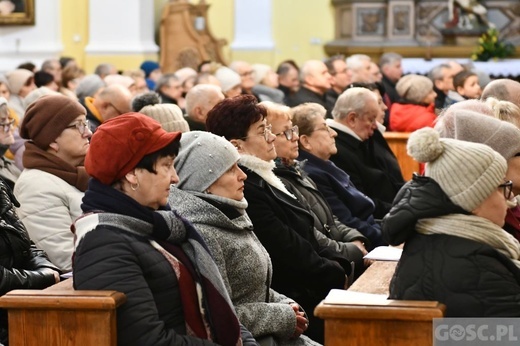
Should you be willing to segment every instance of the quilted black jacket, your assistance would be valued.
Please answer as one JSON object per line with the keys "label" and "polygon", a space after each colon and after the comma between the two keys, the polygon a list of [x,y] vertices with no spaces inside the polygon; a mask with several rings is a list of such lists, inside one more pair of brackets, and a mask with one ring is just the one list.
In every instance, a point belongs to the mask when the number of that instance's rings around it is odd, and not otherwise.
{"label": "quilted black jacket", "polygon": [[412,181],[406,184],[398,194],[390,212],[383,221],[383,235],[390,244],[398,244],[405,241],[405,247],[390,286],[390,298],[406,300],[435,300],[447,305],[446,317],[455,317],[520,316],[520,271],[513,262],[488,245],[463,238],[447,235],[422,235],[415,232],[415,225],[419,219],[464,212],[458,207],[451,203],[435,181],[425,177],[415,177]]}

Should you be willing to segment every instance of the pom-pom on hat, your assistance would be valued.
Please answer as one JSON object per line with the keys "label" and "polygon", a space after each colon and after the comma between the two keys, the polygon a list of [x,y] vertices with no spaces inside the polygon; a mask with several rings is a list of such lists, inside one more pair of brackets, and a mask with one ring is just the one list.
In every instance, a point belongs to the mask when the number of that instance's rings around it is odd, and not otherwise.
{"label": "pom-pom on hat", "polygon": [[174,163],[175,168],[179,177],[179,182],[176,186],[183,190],[198,192],[203,193],[217,180],[238,161],[240,157],[235,147],[223,137],[218,136],[209,132],[199,131],[193,131],[184,134],[181,140],[179,152]]}
{"label": "pom-pom on hat", "polygon": [[60,94],[44,95],[30,104],[26,110],[20,130],[20,136],[25,139],[31,140],[37,146],[45,151],[53,141],[80,115],[86,115],[86,109],[78,102]]}
{"label": "pom-pom on hat", "polygon": [[486,145],[445,138],[441,139],[436,131],[430,128],[424,128],[411,133],[407,145],[408,154],[418,161],[427,163],[425,169],[425,175],[435,180],[453,203],[470,212],[474,210],[495,191],[504,180],[507,167],[505,159],[498,153]]}
{"label": "pom-pom on hat", "polygon": [[166,132],[157,121],[143,114],[137,113],[127,113],[108,120],[99,126],[91,139],[90,147],[85,159],[85,168],[88,174],[106,185],[110,185],[122,178],[129,172],[147,155],[157,151],[176,141],[180,140],[181,132]]}
{"label": "pom-pom on hat", "polygon": [[406,100],[411,101],[417,103],[421,103],[425,98],[433,89],[433,82],[428,78],[424,76],[414,74],[410,74],[400,78],[396,85],[396,90],[400,97]]}

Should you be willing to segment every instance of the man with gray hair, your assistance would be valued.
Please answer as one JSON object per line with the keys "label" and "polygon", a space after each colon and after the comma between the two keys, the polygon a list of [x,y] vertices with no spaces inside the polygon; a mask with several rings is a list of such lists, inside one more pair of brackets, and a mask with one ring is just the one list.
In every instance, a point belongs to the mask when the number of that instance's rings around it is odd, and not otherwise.
{"label": "man with gray hair", "polygon": [[292,107],[308,102],[312,102],[317,103],[323,106],[327,109],[327,117],[331,118],[331,105],[326,102],[326,93],[331,87],[331,76],[326,66],[322,61],[316,60],[309,60],[304,63],[300,72],[300,77],[301,87],[295,94],[286,98],[285,102],[287,106]]}
{"label": "man with gray hair", "polygon": [[183,91],[181,83],[177,76],[173,73],[169,73],[163,75],[158,79],[155,87],[155,91],[160,95],[161,99],[161,103],[170,103],[178,105],[183,109],[185,105],[178,104],[182,97],[182,91]]}
{"label": "man with gray hair", "polygon": [[89,122],[91,131],[94,132],[100,124],[110,119],[125,113],[131,112],[131,103],[132,95],[128,88],[118,84],[113,84],[102,89],[96,97],[85,97],[85,106],[87,110],[87,119]]}
{"label": "man with gray hair", "polygon": [[113,74],[117,74],[117,69],[113,64],[107,63],[103,63],[98,65],[97,65],[95,69],[94,74],[98,75],[101,79],[103,79],[107,76]]}
{"label": "man with gray hair", "polygon": [[354,87],[348,89],[340,95],[332,111],[333,119],[327,119],[326,123],[338,133],[336,140],[337,153],[330,158],[336,165],[348,174],[353,185],[373,200],[375,204],[374,218],[382,219],[390,209],[393,200],[400,187],[395,185],[389,173],[378,165],[374,152],[374,147],[369,140],[377,128],[376,119],[380,111],[377,98],[373,92],[365,88]]}
{"label": "man with gray hair", "polygon": [[185,118],[189,125],[191,131],[206,131],[205,124],[208,112],[218,103],[224,99],[224,96],[220,87],[212,84],[198,84],[191,88],[186,95],[186,114]]}
{"label": "man with gray hair", "polygon": [[354,54],[346,59],[346,65],[350,75],[350,83],[358,82],[365,83],[370,83],[374,82],[372,75],[371,66],[371,59],[369,56],[362,54]]}

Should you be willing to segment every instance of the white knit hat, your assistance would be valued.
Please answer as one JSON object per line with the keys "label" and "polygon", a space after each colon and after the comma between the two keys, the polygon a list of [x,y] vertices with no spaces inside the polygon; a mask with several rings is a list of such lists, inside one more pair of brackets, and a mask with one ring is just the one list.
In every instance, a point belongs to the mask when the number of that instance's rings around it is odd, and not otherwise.
{"label": "white knit hat", "polygon": [[420,162],[426,162],[425,175],[435,180],[453,203],[470,212],[474,210],[486,200],[498,187],[503,182],[507,168],[506,160],[487,145],[451,139],[440,139],[438,132],[430,128],[424,128],[411,133],[407,145],[408,154]]}
{"label": "white knit hat", "polygon": [[25,84],[29,78],[33,77],[34,73],[28,70],[24,69],[16,69],[5,74],[6,78],[9,84],[10,90],[12,94],[17,95]]}
{"label": "white knit hat", "polygon": [[148,105],[142,108],[139,112],[148,116],[159,122],[165,131],[170,132],[186,132],[190,130],[187,122],[184,118],[181,109],[177,105],[173,104],[155,104],[153,105]]}
{"label": "white knit hat", "polygon": [[221,84],[221,88],[224,93],[230,90],[234,87],[240,84],[241,84],[241,79],[239,74],[229,68],[225,67],[221,67],[215,72],[215,76]]}
{"label": "white knit hat", "polygon": [[428,78],[424,76],[414,74],[410,74],[400,78],[396,85],[396,90],[400,97],[406,100],[418,103],[422,103],[425,98],[433,89],[433,82]]}
{"label": "white knit hat", "polygon": [[235,147],[228,141],[224,138],[208,132],[200,131],[191,131],[182,135],[179,152],[175,159],[174,166],[179,177],[179,182],[176,186],[183,190],[198,192],[204,192],[217,180],[238,161],[240,157]]}
{"label": "white knit hat", "polygon": [[273,70],[272,69],[269,65],[263,64],[253,64],[251,66],[254,72],[254,78],[255,84],[260,84],[264,78],[265,78],[269,71]]}

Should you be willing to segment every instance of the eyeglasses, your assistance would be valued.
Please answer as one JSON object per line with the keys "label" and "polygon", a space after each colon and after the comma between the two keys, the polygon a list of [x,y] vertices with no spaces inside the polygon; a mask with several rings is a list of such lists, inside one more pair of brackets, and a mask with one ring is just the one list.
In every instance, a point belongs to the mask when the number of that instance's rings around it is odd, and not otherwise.
{"label": "eyeglasses", "polygon": [[503,189],[503,193],[506,200],[510,200],[512,196],[512,192],[513,184],[511,180],[509,180],[504,183],[499,185],[500,186],[498,187]]}
{"label": "eyeglasses", "polygon": [[66,128],[76,128],[82,136],[83,135],[84,135],[87,130],[90,131],[90,125],[88,120],[84,121],[79,121],[75,123],[72,125],[67,126]]}
{"label": "eyeglasses", "polygon": [[[266,125],[262,133],[260,134],[256,134],[259,136],[263,136],[266,142],[268,142],[270,137],[272,134],[271,129],[272,131],[272,125]],[[240,138],[241,140],[245,140],[252,136],[248,136]]]}
{"label": "eyeglasses", "polygon": [[13,127],[15,120],[12,118],[8,118],[8,121],[3,123],[0,123],[0,126],[3,132],[6,133],[10,132]]}
{"label": "eyeglasses", "polygon": [[316,131],[326,131],[330,134],[332,134],[332,129],[326,124],[323,125],[325,126],[317,128],[313,130],[313,132]]}
{"label": "eyeglasses", "polygon": [[276,134],[274,135],[277,136],[285,135],[285,138],[289,141],[291,141],[292,140],[294,136],[299,136],[299,129],[297,125],[294,125],[293,127],[289,129]]}

